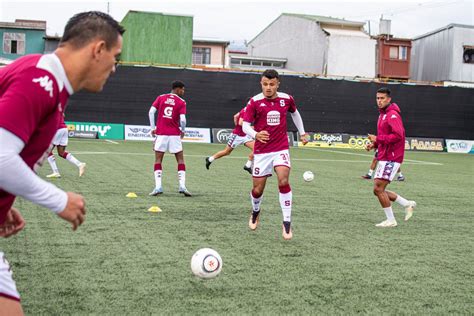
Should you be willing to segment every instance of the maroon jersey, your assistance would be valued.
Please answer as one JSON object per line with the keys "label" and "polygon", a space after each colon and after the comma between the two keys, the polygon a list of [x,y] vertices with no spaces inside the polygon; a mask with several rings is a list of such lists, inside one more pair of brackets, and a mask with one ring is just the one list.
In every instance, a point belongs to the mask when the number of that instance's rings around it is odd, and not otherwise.
{"label": "maroon jersey", "polygon": [[[0,128],[4,128],[22,140],[26,144],[19,155],[31,169],[36,170],[50,151],[50,144],[58,128],[68,98],[73,91],[60,61],[56,54],[48,55],[31,55],[21,58],[4,68],[0,70]],[[0,188],[0,224],[4,222],[7,213],[13,204],[15,197]]]}
{"label": "maroon jersey", "polygon": [[270,134],[268,143],[265,143],[255,141],[254,153],[257,154],[267,153],[281,151],[289,148],[287,133],[287,122],[286,118],[287,112],[294,113],[296,110],[296,106],[293,97],[285,93],[279,92],[278,91],[276,99],[268,99],[261,93],[253,97],[248,104],[244,116],[244,121],[251,123],[253,122],[255,131],[258,132],[265,130]]}
{"label": "maroon jersey", "polygon": [[152,104],[157,110],[158,114],[156,124],[156,135],[181,135],[180,124],[180,114],[186,114],[186,102],[176,94],[170,93],[158,96],[156,100]]}
{"label": "maroon jersey", "polygon": [[244,109],[241,109],[238,115],[237,120],[237,124],[236,124],[234,129],[233,129],[232,133],[242,137],[246,136],[246,134],[247,133],[243,132],[242,127],[239,123],[240,118],[244,119],[244,115],[246,107],[242,108]]}
{"label": "maroon jersey", "polygon": [[67,125],[65,124],[65,120],[63,115],[60,119],[59,125],[58,129],[67,128]]}

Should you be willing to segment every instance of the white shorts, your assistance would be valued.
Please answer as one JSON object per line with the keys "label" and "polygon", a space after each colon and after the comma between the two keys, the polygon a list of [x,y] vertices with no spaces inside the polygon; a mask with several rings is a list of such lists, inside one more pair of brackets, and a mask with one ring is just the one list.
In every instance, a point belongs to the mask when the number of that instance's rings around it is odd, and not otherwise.
{"label": "white shorts", "polygon": [[375,174],[374,179],[381,179],[386,180],[390,182],[393,181],[393,180],[399,169],[401,164],[396,162],[386,161],[379,161],[378,164]]}
{"label": "white shorts", "polygon": [[155,151],[162,152],[168,152],[172,154],[174,154],[182,151],[182,144],[181,137],[177,135],[167,136],[169,135],[157,135],[155,140],[154,149]]}
{"label": "white shorts", "polygon": [[66,128],[60,128],[62,129],[58,129],[53,139],[52,144],[56,146],[60,145],[61,146],[67,146],[68,144],[68,129]]}
{"label": "white shorts", "polygon": [[14,281],[12,276],[13,274],[8,262],[5,257],[3,252],[0,252],[0,296],[15,300],[20,301],[20,296],[17,290],[16,285]]}
{"label": "white shorts", "polygon": [[269,153],[259,154],[254,154],[253,170],[252,177],[267,177],[272,175],[272,171],[275,167],[280,166],[285,166],[291,169],[291,163],[290,159],[289,150],[287,149],[281,151]]}
{"label": "white shorts", "polygon": [[227,145],[232,148],[235,148],[240,145],[252,141],[254,139],[247,135],[245,136],[239,136],[236,134],[232,133],[229,138],[228,141]]}

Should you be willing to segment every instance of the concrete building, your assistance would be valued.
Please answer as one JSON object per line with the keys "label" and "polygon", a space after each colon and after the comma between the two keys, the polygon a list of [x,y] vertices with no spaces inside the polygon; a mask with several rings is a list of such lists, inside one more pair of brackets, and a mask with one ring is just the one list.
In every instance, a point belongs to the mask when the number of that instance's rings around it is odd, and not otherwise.
{"label": "concrete building", "polygon": [[412,44],[411,58],[410,79],[420,81],[445,82],[449,81],[456,82],[474,82],[474,25],[449,24],[448,26],[442,28],[414,38]]}
{"label": "concrete building", "polygon": [[218,39],[204,38],[194,38],[192,48],[192,64],[197,66],[212,67],[223,68],[228,66],[228,49],[229,41],[222,40]]}
{"label": "concrete building", "polygon": [[2,49],[0,52],[0,58],[11,60],[14,60],[27,54],[40,53],[40,54],[44,52],[44,40],[43,38],[46,34],[46,21],[28,20],[16,19],[15,22],[0,22],[0,37],[2,40]]}
{"label": "concrete building", "polygon": [[189,65],[192,63],[193,27],[193,17],[189,16],[139,11],[129,11],[120,23],[126,28],[123,38],[123,48],[121,56],[121,60],[126,63],[151,64],[176,65]]}
{"label": "concrete building", "polygon": [[364,30],[364,22],[349,21],[342,19],[311,15],[283,13],[248,43],[248,56],[286,59],[285,68],[290,71],[303,72],[332,76],[353,77],[357,76],[375,78],[375,49],[376,41],[369,36]]}

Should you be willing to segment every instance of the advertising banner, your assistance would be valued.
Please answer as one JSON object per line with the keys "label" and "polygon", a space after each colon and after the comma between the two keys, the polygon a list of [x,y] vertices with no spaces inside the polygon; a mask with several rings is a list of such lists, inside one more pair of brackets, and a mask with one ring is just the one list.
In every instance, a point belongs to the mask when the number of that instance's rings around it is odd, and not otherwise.
{"label": "advertising banner", "polygon": [[87,131],[89,132],[83,131],[70,131],[72,130],[68,131],[68,137],[73,138],[82,138],[93,139],[97,139],[98,134],[97,132],[93,132]]}
{"label": "advertising banner", "polygon": [[213,128],[212,131],[212,142],[215,143],[223,143],[227,144],[229,138],[231,134],[233,129],[215,128]]}
{"label": "advertising banner", "polygon": [[406,137],[405,144],[405,150],[416,151],[433,151],[440,152],[444,151],[444,139],[438,138],[426,138],[410,137]]}
{"label": "advertising banner", "polygon": [[101,139],[111,139],[124,140],[124,125],[122,124],[95,123],[84,122],[65,122],[69,131],[80,132],[97,132],[98,138]]}
{"label": "advertising banner", "polygon": [[125,140],[138,140],[153,141],[154,139],[151,134],[151,129],[149,126],[141,125],[125,125],[125,130],[124,132],[125,136]]}
{"label": "advertising banner", "polygon": [[185,135],[183,139],[183,142],[187,142],[206,143],[211,143],[211,132],[209,128],[200,128],[186,127]]}
{"label": "advertising banner", "polygon": [[361,149],[365,150],[366,147],[370,142],[367,136],[368,135],[353,135],[343,134],[343,142],[348,144],[348,148],[355,149]]}
{"label": "advertising banner", "polygon": [[[305,146],[310,147],[335,148],[349,148],[348,144],[343,142],[343,134],[339,133],[334,133],[312,132],[308,132],[309,136],[309,143]],[[298,140],[297,146],[303,146],[300,140],[300,136],[301,135],[297,134]]]}
{"label": "advertising banner", "polygon": [[447,151],[453,153],[467,153],[474,154],[474,141],[466,140],[460,140],[446,139],[446,143]]}

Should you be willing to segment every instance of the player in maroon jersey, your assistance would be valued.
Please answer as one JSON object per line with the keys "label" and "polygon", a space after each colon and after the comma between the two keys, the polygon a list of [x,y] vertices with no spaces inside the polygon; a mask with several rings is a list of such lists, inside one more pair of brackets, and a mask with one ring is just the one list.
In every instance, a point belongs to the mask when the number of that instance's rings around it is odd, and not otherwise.
{"label": "player in maroon jersey", "polygon": [[[38,177],[35,172],[52,149],[50,145],[57,130],[68,99],[71,94],[84,89],[93,92],[101,91],[108,77],[114,72],[117,59],[121,52],[123,28],[109,15],[99,12],[87,12],[74,15],[68,22],[58,47],[53,54],[41,55],[30,55],[18,59],[13,63],[0,70],[0,237],[10,237],[23,229],[25,222],[18,209],[12,206],[17,195],[48,208],[61,218],[71,223],[74,231],[85,221],[85,203],[82,196],[71,192],[65,192]],[[0,311],[7,315],[23,315],[20,297],[4,254],[0,251]]]}
{"label": "player in maroon jersey", "polygon": [[220,158],[231,154],[232,151],[238,146],[242,144],[247,147],[252,151],[249,155],[249,159],[244,166],[243,169],[251,174],[252,174],[253,151],[255,142],[253,138],[244,133],[242,129],[243,120],[243,116],[245,112],[245,107],[234,115],[234,121],[235,127],[229,137],[227,145],[224,149],[205,159],[206,165],[207,170],[213,161]]}
{"label": "player in maroon jersey", "polygon": [[[283,213],[282,235],[285,240],[291,239],[293,234],[291,227],[292,195],[289,179],[291,164],[290,160],[286,118],[289,111],[304,145],[308,142],[301,116],[297,110],[293,97],[285,93],[277,92],[280,83],[278,71],[270,69],[263,72],[261,79],[262,92],[252,98],[247,106],[244,117],[243,132],[255,139],[253,177],[253,188],[250,194],[253,209],[249,221],[249,229],[256,230],[260,215],[260,206],[267,178],[272,175],[272,169],[276,173],[278,180],[280,205]],[[253,121],[254,127],[249,126]]]}
{"label": "player in maroon jersey", "polygon": [[[178,164],[178,176],[179,188],[178,192],[184,194],[184,196],[192,196],[185,186],[185,166],[183,149],[181,140],[184,136],[186,124],[186,103],[183,98],[185,91],[185,86],[183,82],[175,80],[172,84],[172,89],[171,93],[160,95],[153,103],[149,111],[149,118],[152,136],[156,137],[154,142],[155,158],[154,170],[155,184],[155,189],[148,195],[155,196],[163,193],[162,184],[162,162],[165,152],[174,154]],[[156,123],[155,129],[155,115],[157,112]]]}

